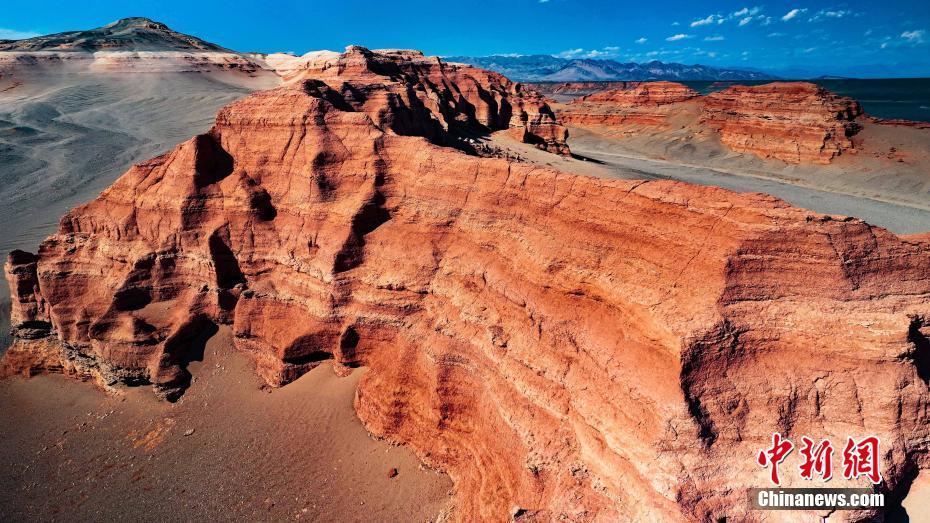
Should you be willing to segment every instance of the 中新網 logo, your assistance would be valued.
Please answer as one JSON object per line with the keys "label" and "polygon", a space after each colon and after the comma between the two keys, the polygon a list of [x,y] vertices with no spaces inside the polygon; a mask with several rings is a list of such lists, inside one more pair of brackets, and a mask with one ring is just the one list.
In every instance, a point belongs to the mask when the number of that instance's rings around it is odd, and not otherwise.
{"label": "\u4e2d\u65b0\u7db2 logo", "polygon": [[[879,437],[869,436],[859,440],[849,437],[842,451],[842,476],[849,481],[865,476],[874,484],[879,484],[882,480],[880,470]],[[833,462],[834,448],[830,440],[825,439],[815,444],[815,440],[803,435],[799,453],[802,459],[798,467],[801,479],[812,480],[816,477],[825,482],[833,478]],[[773,433],[771,447],[760,450],[757,456],[757,463],[764,468],[770,468],[770,478],[773,484],[781,486],[780,466],[795,449],[794,443],[779,433]]]}

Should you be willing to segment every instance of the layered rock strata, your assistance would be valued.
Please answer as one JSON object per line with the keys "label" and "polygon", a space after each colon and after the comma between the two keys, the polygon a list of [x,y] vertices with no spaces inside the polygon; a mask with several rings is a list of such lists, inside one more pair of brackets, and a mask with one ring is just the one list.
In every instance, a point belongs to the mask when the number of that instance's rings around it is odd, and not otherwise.
{"label": "layered rock strata", "polygon": [[814,84],[802,82],[788,83],[777,82],[756,86],[734,86],[707,96],[703,99],[702,123],[718,131],[722,142],[734,151],[751,153],[764,158],[775,158],[790,163],[811,163],[828,164],[830,160],[853,147],[850,137],[860,130],[855,120],[863,112],[858,102],[849,98],[836,95]]}
{"label": "layered rock strata", "polygon": [[517,139],[553,153],[568,154],[567,131],[558,123],[554,114],[541,95],[496,73],[460,64],[445,63],[439,57],[426,57],[420,51],[402,50],[384,50],[372,51],[359,46],[349,46],[344,54],[314,53],[306,55],[298,63],[288,62],[285,79],[292,82],[310,79],[320,80],[341,93],[358,108],[372,114],[377,124],[388,118],[395,133],[424,135],[434,141],[439,134],[451,131],[460,134],[478,133],[506,129]]}
{"label": "layered rock strata", "polygon": [[[734,86],[702,97],[684,85],[670,82],[650,82],[630,88],[601,91],[577,99],[563,106],[558,116],[568,125],[600,129],[622,134],[654,133],[656,129],[683,128],[694,134],[713,133],[725,147],[737,152],[750,154],[767,159],[776,159],[791,164],[811,163],[826,164],[844,152],[856,150],[851,138],[862,128],[856,120],[864,113],[859,103],[849,98],[836,95],[812,83],[797,82],[793,83],[777,82],[756,86]],[[674,127],[670,122],[676,118]]]}
{"label": "layered rock strata", "polygon": [[562,120],[568,124],[589,127],[607,127],[621,130],[628,126],[632,129],[637,129],[641,126],[654,127],[668,127],[670,117],[677,112],[667,106],[699,97],[697,92],[680,83],[670,82],[648,82],[632,84],[623,88],[605,90],[584,96],[571,102],[568,110],[561,114]]}
{"label": "layered rock strata", "polygon": [[697,92],[682,84],[673,82],[660,81],[636,84],[627,88],[606,90],[590,94],[583,97],[579,102],[604,102],[616,104],[617,106],[624,107],[656,106],[685,101],[700,96]]}
{"label": "layered rock strata", "polygon": [[[425,462],[448,472],[455,482],[455,517],[461,521],[707,521],[759,519],[745,504],[745,487],[765,485],[769,473],[755,465],[755,455],[775,433],[839,438],[868,434],[882,437],[884,489],[894,504],[920,470],[927,470],[930,294],[930,244],[906,240],[857,220],[816,215],[768,196],[662,181],[605,180],[574,176],[524,163],[472,156],[436,144],[445,126],[513,122],[516,86],[501,90],[487,84],[498,77],[388,53],[373,56],[354,48],[332,65],[274,90],[254,94],[221,110],[212,130],[133,168],[92,202],[71,211],[35,254],[14,252],[5,270],[13,292],[16,365],[20,371],[66,369],[104,381],[149,382],[167,394],[179,395],[189,377],[186,368],[216,324],[231,325],[237,348],[249,355],[268,384],[283,385],[329,358],[341,367],[367,366],[356,397],[357,413],[373,433],[411,446]],[[792,512],[769,512],[766,521],[790,521]]]}
{"label": "layered rock strata", "polygon": [[590,81],[588,82],[534,82],[529,84],[533,89],[545,95],[583,96],[606,90],[621,89],[629,89],[644,83],[637,81],[612,81],[602,82]]}

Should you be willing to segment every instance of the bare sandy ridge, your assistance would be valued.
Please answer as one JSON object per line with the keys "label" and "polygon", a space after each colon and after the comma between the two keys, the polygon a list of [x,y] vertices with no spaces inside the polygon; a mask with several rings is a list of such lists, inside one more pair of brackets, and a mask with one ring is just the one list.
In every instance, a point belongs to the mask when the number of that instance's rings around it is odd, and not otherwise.
{"label": "bare sandy ridge", "polygon": [[[59,72],[44,66],[29,70],[0,73],[0,258],[4,259],[11,249],[32,249],[56,229],[59,218],[70,209],[93,198],[133,164],[160,154],[198,133],[209,129],[219,108],[255,90],[273,87],[280,80],[269,75],[253,76],[238,72],[182,73],[90,73],[79,68],[64,67]],[[8,322],[9,293],[5,279],[0,278],[0,352],[9,344]]]}
{"label": "bare sandy ridge", "polygon": [[422,468],[410,450],[372,439],[358,421],[351,401],[363,368],[344,378],[337,377],[329,364],[323,364],[285,388],[264,391],[245,357],[232,349],[229,328],[222,328],[206,345],[203,361],[189,365],[196,380],[180,402],[173,404],[156,400],[148,388],[126,389],[123,396],[108,396],[89,384],[72,381],[56,375],[0,381],[0,451],[0,511],[6,520],[79,521],[154,520],[341,521],[432,521],[440,514],[448,501],[451,484],[447,476]]}

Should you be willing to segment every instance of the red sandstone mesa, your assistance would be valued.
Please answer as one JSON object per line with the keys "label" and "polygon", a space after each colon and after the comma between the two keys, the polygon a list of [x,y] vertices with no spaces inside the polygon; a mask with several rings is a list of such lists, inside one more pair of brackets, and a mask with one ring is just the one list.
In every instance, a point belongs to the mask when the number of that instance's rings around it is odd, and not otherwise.
{"label": "red sandstone mesa", "polygon": [[628,127],[637,129],[641,126],[667,127],[670,116],[675,112],[675,108],[666,106],[698,97],[698,93],[682,84],[662,81],[658,82],[631,83],[623,88],[603,90],[582,97],[571,102],[565,112],[559,115],[565,123],[583,126],[605,126],[611,128],[621,128]]}
{"label": "red sandstone mesa", "polygon": [[605,82],[591,81],[582,81],[580,82],[538,82],[530,84],[533,89],[543,94],[548,95],[560,94],[561,95],[586,95],[605,90],[612,89],[630,89],[644,82],[637,81],[609,81]]}
{"label": "red sandstone mesa", "polygon": [[[334,64],[274,90],[254,94],[221,110],[213,130],[132,169],[92,202],[71,211],[35,255],[15,251],[7,263],[17,340],[5,359],[9,371],[59,370],[110,382],[149,382],[170,395],[184,389],[188,353],[211,324],[231,324],[237,347],[254,359],[258,373],[272,385],[284,385],[327,358],[342,366],[368,366],[356,396],[357,413],[373,433],[410,445],[426,463],[447,471],[455,482],[455,517],[461,521],[705,521],[758,519],[746,506],[745,487],[765,485],[768,472],[753,464],[773,432],[834,438],[870,433],[882,437],[884,488],[899,499],[919,470],[927,470],[930,295],[930,244],[902,239],[860,221],[816,215],[771,197],[672,182],[604,180],[570,175],[529,164],[472,156],[444,146],[446,125],[501,122],[499,108],[526,106],[517,89],[496,90],[497,75],[452,69],[406,54],[351,50]],[[766,521],[787,521],[792,512],[769,512]]]}
{"label": "red sandstone mesa", "polygon": [[593,93],[583,97],[580,101],[595,102],[610,102],[623,107],[657,106],[684,101],[700,96],[697,92],[680,83],[662,81],[641,83],[626,89],[614,89]]}
{"label": "red sandstone mesa", "polygon": [[859,127],[854,120],[863,113],[859,103],[849,98],[836,95],[814,84],[801,82],[790,83],[777,82],[753,87],[735,86],[707,96],[703,101],[702,122],[720,131],[720,140],[733,150],[752,153],[764,158],[771,157],[790,163],[829,163],[832,158],[853,147],[849,138],[857,132]]}
{"label": "red sandstone mesa", "polygon": [[756,86],[736,86],[702,97],[684,85],[667,82],[643,83],[639,88],[601,91],[573,101],[559,114],[565,123],[583,127],[602,128],[634,134],[651,127],[668,128],[671,116],[680,116],[682,124],[697,132],[713,130],[723,144],[734,151],[748,153],[764,158],[774,158],[791,164],[808,163],[826,164],[845,151],[853,149],[851,138],[860,129],[855,119],[863,114],[860,105],[852,99],[836,95],[814,84],[799,82],[792,83],[778,82]]}

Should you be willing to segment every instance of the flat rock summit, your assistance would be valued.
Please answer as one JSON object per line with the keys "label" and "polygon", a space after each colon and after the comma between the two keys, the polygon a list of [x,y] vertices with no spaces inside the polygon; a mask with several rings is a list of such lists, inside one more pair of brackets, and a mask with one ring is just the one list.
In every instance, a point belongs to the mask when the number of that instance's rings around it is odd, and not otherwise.
{"label": "flat rock summit", "polygon": [[[882,438],[882,490],[892,504],[901,502],[916,477],[930,469],[930,245],[925,238],[903,238],[861,220],[813,213],[773,197],[671,181],[609,180],[569,174],[536,164],[479,154],[465,137],[498,130],[555,155],[569,155],[566,130],[542,95],[501,75],[409,51],[373,51],[352,45],[343,53],[322,54],[289,64],[284,85],[237,100],[220,110],[212,129],[133,167],[91,202],[71,210],[35,252],[13,251],[4,267],[12,292],[13,344],[2,360],[3,374],[65,373],[109,389],[145,384],[172,401],[191,385],[191,347],[202,332],[222,326],[269,387],[285,386],[325,361],[338,371],[367,366],[353,402],[369,432],[412,448],[424,463],[448,473],[454,483],[451,517],[457,521],[764,521],[797,521],[792,511],[754,512],[746,507],[746,488],[767,484],[769,473],[753,461],[775,432],[839,440],[869,434]],[[594,98],[584,103],[658,97],[642,118],[695,95],[673,84]],[[744,110],[725,92],[710,98],[704,119]],[[739,137],[763,123],[742,118],[721,132],[749,150],[756,144]],[[833,518],[862,521],[879,513],[846,512]],[[830,486],[872,486],[865,480],[839,480]],[[797,87],[798,102],[808,103],[816,94]],[[783,486],[805,487],[795,476]],[[110,27],[115,42],[124,28]]]}

